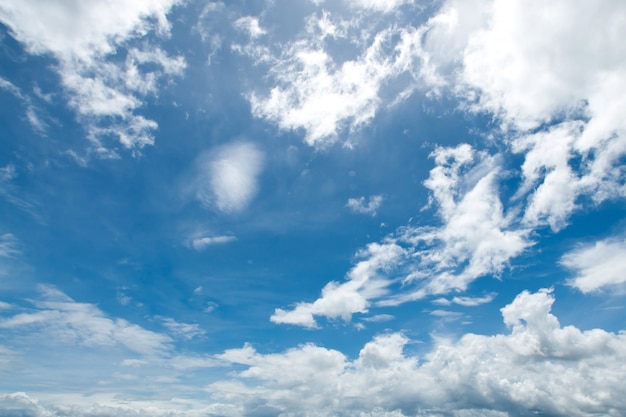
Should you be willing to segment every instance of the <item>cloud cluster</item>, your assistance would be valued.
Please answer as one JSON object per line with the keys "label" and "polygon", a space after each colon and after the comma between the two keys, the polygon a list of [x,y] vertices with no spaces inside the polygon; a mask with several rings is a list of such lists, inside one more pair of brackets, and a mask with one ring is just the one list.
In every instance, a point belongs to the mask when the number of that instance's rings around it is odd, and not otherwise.
{"label": "cloud cluster", "polygon": [[[402,92],[411,93],[416,82],[428,91],[453,96],[463,112],[492,114],[496,128],[489,133],[498,146],[498,153],[482,151],[467,144],[438,148],[430,155],[436,163],[424,185],[430,192],[430,207],[435,209],[442,225],[426,227],[405,226],[383,239],[403,249],[386,273],[376,278],[381,291],[363,296],[363,282],[353,283],[350,271],[344,284],[328,284],[317,302],[297,304],[291,313],[278,309],[272,321],[313,326],[309,313],[329,317],[338,317],[321,300],[337,299],[332,305],[339,305],[344,294],[343,312],[364,313],[374,300],[377,306],[394,305],[436,294],[465,291],[476,278],[501,274],[512,260],[534,245],[530,237],[548,227],[556,233],[568,225],[573,212],[626,196],[624,157],[626,153],[626,125],[624,120],[626,85],[626,51],[619,39],[626,37],[626,27],[620,23],[626,13],[626,6],[620,1],[583,2],[558,1],[553,3],[494,0],[448,0],[432,18],[417,28],[397,26],[369,34],[372,40],[392,31],[397,42],[382,42],[391,48],[363,54],[377,59],[363,61],[364,69],[381,69],[368,101],[352,97],[350,102],[366,103],[371,112],[358,111],[358,115],[371,114],[382,104],[380,84],[403,71],[411,75]],[[337,132],[340,118],[324,118],[323,112],[310,111],[311,119],[292,119],[292,109],[305,109],[317,95],[331,101],[321,86],[328,81],[328,91],[343,91],[336,83],[345,67],[358,61],[347,61],[336,68],[321,45],[314,55],[293,43],[294,51],[283,56],[298,58],[286,65],[289,80],[276,76],[278,84],[266,100],[263,116],[286,128],[303,127],[311,144]],[[606,255],[583,264],[595,251],[588,249],[575,252],[582,257],[565,256],[563,263],[580,274],[569,283],[587,292],[619,281],[620,265]],[[504,183],[515,188],[513,197],[502,198],[500,189]],[[612,254],[622,249],[614,241],[598,245]],[[309,28],[308,37],[340,36],[333,31],[316,32]],[[283,97],[296,97],[284,109],[271,114],[269,109],[282,109]],[[388,289],[400,279],[404,285],[391,295]],[[364,201],[353,200],[350,207],[365,210]],[[522,158],[521,166],[510,168],[509,161]],[[319,18],[313,28],[330,27]],[[317,56],[319,61],[301,61],[297,59]],[[359,91],[368,84],[359,82],[360,87],[347,91]],[[326,132],[315,132],[322,126],[329,126]],[[324,22],[334,22],[326,13]],[[351,22],[334,28],[350,27]],[[604,267],[612,260],[614,268]],[[334,110],[333,117],[344,113]]]}
{"label": "cloud cluster", "polygon": [[620,415],[626,410],[626,392],[621,381],[626,369],[626,336],[597,329],[582,331],[572,326],[562,326],[550,310],[555,300],[550,290],[541,290],[535,293],[523,292],[501,310],[504,323],[511,331],[491,336],[467,334],[457,340],[438,339],[434,347],[421,357],[406,353],[413,342],[401,333],[380,334],[363,346],[356,358],[350,359],[339,351],[312,344],[306,344],[278,353],[262,354],[249,345],[215,355],[210,366],[219,361],[236,367],[228,379],[221,379],[204,387],[212,398],[192,404],[180,403],[178,408],[155,402],[129,401],[92,403],[88,406],[66,402],[62,404],[49,400],[42,404],[22,393],[6,394],[0,397],[2,408],[15,414],[35,417],[62,416],[93,416],[96,409],[112,416],[143,415],[193,416],[204,415],[310,415],[313,409],[318,416],[426,416],[449,417],[485,416],[509,417],[531,415],[569,416]]}
{"label": "cloud cluster", "polygon": [[[371,244],[358,254],[365,259],[356,264],[346,276],[346,283],[331,282],[324,287],[321,297],[312,303],[298,303],[292,311],[277,309],[271,318],[272,322],[317,327],[312,315],[349,319],[353,313],[366,313],[370,305],[391,306],[433,295],[447,294],[453,291],[465,291],[471,282],[481,277],[500,274],[512,258],[519,255],[533,243],[529,238],[530,229],[521,225],[515,217],[505,212],[499,196],[498,183],[501,170],[497,158],[475,150],[465,143],[453,148],[438,148],[431,154],[436,163],[424,185],[431,191],[431,202],[443,224],[438,227],[424,227],[406,226],[387,236],[381,244]],[[404,285],[399,287],[390,288],[399,281]],[[479,305],[468,300],[467,305]],[[460,297],[457,304],[464,304]]]}
{"label": "cloud cluster", "polygon": [[571,326],[562,327],[550,312],[554,298],[548,289],[534,293],[523,292],[501,310],[505,324],[512,329],[510,333],[491,336],[467,334],[456,342],[442,340],[423,358],[407,355],[402,351],[411,341],[400,333],[382,334],[365,345],[355,360],[349,360],[340,352],[313,345],[306,345],[278,354],[259,354],[250,346],[226,352],[219,358],[247,366],[232,383],[219,382],[209,386],[209,391],[221,398],[235,399],[250,407],[268,406],[275,411],[304,415],[306,410],[317,410],[320,415],[345,415],[381,407],[389,412],[400,409],[405,415],[419,415],[427,409],[431,415],[461,415],[452,410],[471,410],[479,416],[486,409],[507,416],[538,414],[560,416],[617,415],[625,410],[624,391],[618,381],[625,372],[626,340],[624,334],[613,334],[598,329],[583,331]]}
{"label": "cloud cluster", "polygon": [[[129,40],[145,37],[148,33],[156,31],[159,36],[167,36],[170,27],[166,15],[179,0],[145,0],[129,3],[124,1],[96,2],[36,1],[25,3],[7,0],[0,3],[0,20],[9,27],[13,36],[24,44],[29,52],[35,54],[50,54],[58,61],[57,69],[63,86],[68,94],[68,104],[74,109],[87,130],[88,138],[93,142],[92,151],[108,157],[116,155],[102,143],[107,138],[113,137],[126,148],[137,150],[154,142],[152,133],[157,127],[157,123],[136,113],[146,95],[158,93],[157,81],[164,76],[181,75],[186,63],[182,57],[170,57],[158,47],[141,48],[131,47],[124,51]],[[126,59],[119,63],[109,58],[117,54],[124,54]]]}

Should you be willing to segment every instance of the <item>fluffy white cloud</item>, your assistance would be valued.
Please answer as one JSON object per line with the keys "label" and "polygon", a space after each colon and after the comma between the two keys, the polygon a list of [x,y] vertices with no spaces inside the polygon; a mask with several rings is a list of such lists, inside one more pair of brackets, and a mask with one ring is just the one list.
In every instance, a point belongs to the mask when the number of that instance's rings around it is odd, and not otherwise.
{"label": "fluffy white cloud", "polygon": [[6,331],[14,330],[21,334],[38,334],[55,343],[68,344],[80,344],[86,346],[121,346],[133,352],[148,355],[158,355],[168,351],[172,340],[167,336],[148,330],[119,318],[113,319],[109,318],[95,305],[76,302],[52,286],[39,286],[43,298],[33,301],[34,307],[31,311],[22,312],[9,317],[0,319],[0,327]]}
{"label": "fluffy white cloud", "polygon": [[375,216],[377,210],[381,205],[383,200],[383,196],[379,195],[370,196],[367,203],[365,201],[365,197],[354,198],[350,198],[347,203],[346,206],[356,213],[365,214]]}
{"label": "fluffy white cloud", "polygon": [[432,193],[431,204],[435,204],[444,224],[439,228],[405,228],[403,238],[415,245],[419,262],[409,280],[427,279],[424,289],[429,293],[440,294],[455,290],[465,290],[468,284],[477,278],[489,274],[499,274],[510,259],[522,253],[531,243],[527,238],[529,231],[516,226],[514,217],[505,213],[498,192],[498,182],[500,178],[500,169],[497,159],[474,150],[468,145],[464,144],[454,148],[438,148],[432,155],[436,164],[424,184]]}
{"label": "fluffy white cloud", "polygon": [[568,284],[586,293],[608,288],[626,282],[626,241],[622,238],[609,238],[604,240],[598,241],[591,245],[584,246],[567,253],[561,260],[562,264],[573,271],[576,276],[568,281]]}
{"label": "fluffy white cloud", "polygon": [[371,299],[379,298],[387,293],[386,287],[392,283],[380,273],[392,269],[399,260],[404,252],[402,248],[393,242],[381,244],[372,243],[358,254],[361,257],[366,258],[356,264],[347,275],[347,280],[343,283],[332,281],[323,288],[321,297],[312,303],[299,302],[295,308],[289,311],[278,308],[270,318],[272,322],[283,324],[290,324],[313,328],[318,327],[314,316],[322,316],[332,319],[341,318],[348,321],[354,313],[367,313]]}
{"label": "fluffy white cloud", "polygon": [[199,171],[195,180],[196,196],[202,203],[209,207],[214,207],[221,211],[228,213],[235,213],[243,210],[257,193],[258,183],[258,177],[262,171],[264,159],[264,154],[256,145],[250,142],[236,142],[224,146],[215,151],[202,155],[197,162],[199,166]]}
{"label": "fluffy white cloud", "polygon": [[406,415],[493,415],[512,416],[540,413],[557,416],[619,415],[626,409],[625,392],[620,380],[626,370],[626,336],[597,329],[583,331],[571,326],[561,327],[556,317],[550,313],[554,298],[549,291],[543,290],[536,293],[522,292],[513,302],[502,309],[505,324],[511,328],[511,333],[492,336],[468,334],[457,341],[441,340],[423,359],[405,354],[403,349],[411,341],[400,333],[380,335],[365,345],[353,362],[337,351],[312,345],[306,345],[278,354],[259,354],[251,346],[225,352],[219,359],[243,365],[247,368],[235,374],[236,380],[211,384],[207,389],[217,398],[243,404],[252,414],[263,409],[302,415],[313,409],[320,415],[354,415],[380,407],[388,413],[399,410]]}
{"label": "fluffy white cloud", "polygon": [[122,416],[162,415],[167,416],[242,415],[258,416],[266,414],[300,416],[311,415],[311,409],[318,416],[410,416],[465,417],[473,416],[508,417],[539,414],[561,417],[619,416],[626,412],[626,392],[622,382],[626,369],[626,336],[597,329],[582,331],[572,326],[562,326],[550,310],[556,299],[548,289],[535,293],[523,292],[501,310],[504,322],[509,331],[491,336],[467,334],[456,340],[436,339],[433,348],[419,357],[406,351],[413,341],[401,333],[380,334],[364,345],[356,358],[351,359],[339,351],[308,343],[279,353],[262,354],[247,344],[241,348],[228,350],[213,357],[182,361],[177,369],[195,369],[220,363],[235,365],[228,377],[211,383],[204,388],[212,396],[203,400],[188,401],[174,397],[167,401],[118,400],[114,395],[103,394],[88,398],[46,395],[43,402],[23,393],[3,394],[0,398],[0,408],[21,416],[43,417],[72,415],[78,417],[101,415]]}
{"label": "fluffy white cloud", "polygon": [[523,167],[525,182],[518,195],[529,201],[523,218],[531,228],[546,224],[557,231],[565,226],[581,195],[589,196],[595,203],[626,195],[623,183],[625,174],[621,159],[626,153],[626,122],[619,115],[626,110],[626,51],[621,41],[626,35],[622,21],[626,15],[626,6],[621,1],[607,0],[595,2],[578,1],[532,2],[492,0],[461,1],[451,0],[444,4],[439,14],[428,22],[422,51],[430,65],[431,79],[448,85],[453,93],[462,98],[466,107],[472,111],[485,111],[495,115],[514,151],[524,153],[526,160]]}
{"label": "fluffy white cloud", "polygon": [[[111,2],[42,1],[38,0],[25,4],[19,1],[3,0],[0,4],[0,20],[9,27],[13,36],[24,44],[29,52],[36,54],[52,54],[58,61],[58,70],[63,85],[69,93],[69,105],[73,107],[86,127],[89,139],[93,142],[93,151],[108,157],[116,154],[101,144],[105,138],[114,136],[124,147],[137,150],[153,142],[152,131],[157,128],[157,123],[134,113],[141,104],[141,99],[148,93],[156,94],[156,80],[165,75],[180,75],[185,66],[183,57],[171,58],[159,49],[152,47],[147,50],[129,49],[124,63],[115,63],[108,60],[109,56],[119,52],[128,40],[144,36],[154,30],[161,35],[168,35],[169,25],[166,15],[179,0],[143,0],[130,3],[118,0]],[[142,64],[155,64],[158,69],[146,70]]]}

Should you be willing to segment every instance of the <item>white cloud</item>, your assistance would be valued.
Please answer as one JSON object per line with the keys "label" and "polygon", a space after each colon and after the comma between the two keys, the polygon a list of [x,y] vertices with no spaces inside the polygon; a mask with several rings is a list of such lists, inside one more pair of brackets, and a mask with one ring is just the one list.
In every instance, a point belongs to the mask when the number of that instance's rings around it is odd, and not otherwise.
{"label": "white cloud", "polygon": [[366,249],[360,252],[359,256],[365,258],[354,266],[347,275],[347,280],[343,283],[332,281],[323,288],[321,297],[312,303],[298,303],[295,308],[289,311],[277,308],[270,319],[273,323],[284,324],[291,324],[315,329],[318,326],[314,316],[321,316],[332,319],[341,318],[346,321],[350,320],[353,313],[367,313],[371,299],[379,298],[387,293],[386,287],[391,284],[384,276],[380,276],[380,272],[391,269],[400,258],[403,252],[402,248],[394,243],[379,244],[373,243],[368,245]]}
{"label": "white cloud", "polygon": [[454,94],[462,98],[467,110],[493,113],[500,122],[507,141],[516,152],[523,153],[526,159],[523,168],[525,182],[518,196],[529,201],[523,217],[529,226],[536,227],[546,224],[556,231],[566,226],[570,216],[578,207],[577,201],[581,195],[588,196],[596,203],[626,195],[623,181],[626,174],[621,161],[626,152],[626,123],[620,115],[626,111],[626,52],[621,41],[626,35],[626,28],[622,23],[626,10],[623,2],[611,0],[593,2],[560,0],[548,3],[537,1],[476,0],[469,2],[452,0],[445,3],[438,14],[428,22],[422,52],[431,66],[433,85],[440,87],[443,80]]}
{"label": "white cloud", "polygon": [[427,294],[444,294],[452,290],[464,291],[471,282],[482,276],[501,273],[511,258],[519,255],[533,243],[528,240],[529,230],[515,225],[515,217],[505,212],[498,193],[498,182],[500,178],[500,169],[497,158],[475,151],[469,145],[463,144],[453,148],[438,148],[432,155],[436,164],[424,184],[432,193],[431,205],[435,205],[444,224],[439,228],[407,227],[400,232],[400,238],[414,246],[414,272],[407,277],[406,281],[423,281],[421,288],[412,294],[402,294],[395,298],[398,302],[422,297]]}
{"label": "white cloud", "polygon": [[[173,358],[170,365],[181,371],[232,364],[235,368],[225,377],[212,382],[204,388],[211,396],[194,402],[168,396],[168,401],[127,399],[121,401],[112,394],[103,393],[89,397],[47,394],[42,402],[23,393],[1,394],[0,407],[17,415],[37,417],[66,416],[86,417],[103,414],[114,416],[178,416],[197,417],[207,415],[281,415],[304,416],[315,410],[315,416],[377,416],[498,417],[540,414],[561,417],[602,415],[617,416],[626,411],[626,391],[622,382],[626,367],[626,333],[615,334],[598,329],[582,331],[572,326],[562,326],[550,310],[556,299],[548,289],[535,293],[523,292],[501,310],[504,323],[510,330],[504,333],[488,336],[469,333],[457,340],[436,339],[433,348],[419,356],[409,353],[414,342],[401,333],[380,334],[364,345],[354,360],[336,350],[307,343],[282,352],[263,354],[248,344],[238,349],[230,349],[212,358],[206,356]],[[143,364],[130,359],[123,364],[129,367]],[[160,377],[165,385],[173,379]]]}
{"label": "white cloud", "polygon": [[250,16],[245,16],[236,20],[234,24],[235,27],[246,32],[250,37],[254,39],[266,34],[266,31],[260,27],[259,23],[258,18]]}
{"label": "white cloud", "polygon": [[413,0],[351,0],[347,2],[350,7],[364,9],[369,10],[375,12],[379,12],[388,13],[393,11],[400,6],[404,4],[408,4],[413,3]]}
{"label": "white cloud", "polygon": [[[288,43],[278,52],[252,47],[238,49],[248,54],[259,64],[268,64],[272,85],[268,93],[255,89],[249,96],[253,115],[275,123],[283,130],[304,130],[306,144],[323,148],[335,142],[343,129],[353,131],[369,123],[381,105],[401,99],[414,87],[411,83],[402,87],[400,91],[388,90],[392,97],[382,100],[381,96],[387,83],[404,73],[412,78],[417,67],[414,61],[421,59],[418,53],[420,33],[411,27],[399,28],[393,25],[376,32],[369,28],[360,28],[356,21],[339,19],[334,22],[330,13],[326,12],[309,17],[305,31],[298,40]],[[326,37],[344,38],[358,48],[359,54],[355,59],[349,60],[336,59],[326,48]],[[372,7],[393,7],[393,2],[363,2]],[[367,40],[366,44],[360,44],[356,39]],[[349,28],[355,29],[357,33],[350,33]]]}
{"label": "white cloud", "polygon": [[457,341],[439,340],[436,346],[422,358],[405,354],[404,349],[411,341],[403,334],[393,333],[378,336],[362,348],[357,359],[351,361],[338,351],[312,345],[304,345],[285,352],[265,355],[257,352],[250,346],[225,352],[220,359],[245,366],[244,370],[235,373],[232,381],[221,381],[208,386],[214,398],[243,404],[250,413],[263,408],[294,415],[305,415],[307,410],[315,410],[320,415],[356,415],[379,407],[388,413],[398,409],[405,415],[454,415],[458,416],[543,414],[559,416],[618,415],[626,408],[623,385],[619,383],[625,371],[626,336],[597,329],[582,331],[572,326],[561,327],[556,317],[550,313],[554,298],[549,291],[543,290],[536,293],[523,292],[502,310],[504,323],[512,329],[510,333],[491,336],[467,334]]}
{"label": "white cloud", "polygon": [[263,167],[264,154],[251,142],[236,142],[222,147],[215,152],[203,155],[199,160],[199,173],[195,180],[196,196],[202,203],[209,207],[215,207],[219,210],[228,213],[235,213],[245,209],[257,192],[258,184],[258,179]]}
{"label": "white cloud", "polygon": [[195,324],[184,323],[178,322],[171,318],[165,317],[161,319],[163,324],[173,336],[189,340],[195,337],[205,336],[206,332],[200,328],[199,324]]}
{"label": "white cloud", "polygon": [[576,288],[585,293],[606,289],[626,282],[626,241],[622,238],[609,238],[598,241],[591,245],[583,246],[572,251],[563,256],[560,263],[574,272],[575,277],[568,280],[568,284]]}
{"label": "white cloud", "polygon": [[120,318],[110,319],[95,305],[76,302],[66,295],[53,287],[47,286],[39,286],[43,298],[33,301],[34,307],[32,311],[20,313],[0,320],[0,327],[6,331],[14,330],[24,334],[35,334],[43,337],[47,340],[62,344],[79,344],[87,346],[122,346],[131,351],[147,355],[155,355],[162,354],[170,349],[171,339],[167,336],[147,330]]}
{"label": "white cloud", "polygon": [[227,235],[221,236],[203,237],[195,238],[188,242],[189,246],[194,249],[198,251],[202,250],[212,245],[228,243],[237,240],[235,236]]}
{"label": "white cloud", "polygon": [[7,91],[20,100],[26,108],[25,113],[26,118],[33,130],[41,134],[44,134],[48,126],[41,118],[38,111],[29,96],[23,93],[19,88],[9,81],[1,77],[0,78],[0,89]]}
{"label": "white cloud", "polygon": [[[466,143],[453,148],[437,148],[432,154],[436,164],[424,184],[431,192],[431,206],[435,207],[443,225],[439,227],[421,227],[405,226],[385,238],[382,244],[371,243],[359,255],[366,258],[349,271],[346,283],[331,282],[324,287],[321,297],[312,303],[299,302],[292,311],[276,309],[270,320],[276,323],[294,324],[312,328],[318,327],[314,315],[347,320],[355,313],[365,313],[374,300],[374,306],[392,306],[433,295],[466,290],[469,284],[479,277],[501,274],[512,258],[519,255],[533,243],[528,238],[531,229],[517,225],[515,215],[505,212],[497,190],[501,169],[497,158],[475,150]],[[488,297],[483,300],[457,298],[455,303],[468,305],[491,301]],[[389,287],[398,280],[405,284],[390,295]]]}
{"label": "white cloud", "polygon": [[365,197],[354,198],[350,198],[347,203],[346,206],[356,213],[365,214],[375,216],[378,208],[382,205],[383,197],[380,195],[374,195],[369,197],[367,204],[365,201]]}
{"label": "white cloud", "polygon": [[[69,94],[69,105],[75,109],[87,130],[89,138],[93,143],[92,151],[108,157],[115,154],[101,143],[106,137],[114,136],[124,147],[136,150],[153,143],[152,131],[157,128],[157,123],[134,113],[141,104],[141,99],[148,93],[156,94],[156,82],[162,76],[180,75],[185,65],[182,57],[170,58],[158,48],[150,47],[149,51],[128,50],[125,63],[114,63],[107,58],[121,51],[128,40],[142,37],[154,30],[162,36],[167,35],[170,27],[166,15],[179,0],[143,0],[130,3],[120,0],[109,2],[69,2],[58,0],[48,1],[36,0],[26,4],[18,1],[5,0],[0,3],[0,20],[9,27],[13,36],[24,44],[29,52],[35,54],[52,54],[58,61],[58,69],[62,84]],[[142,64],[154,64],[159,68],[151,70],[142,69]]]}
{"label": "white cloud", "polygon": [[444,298],[440,298],[433,300],[433,303],[446,306],[450,305],[455,304],[467,307],[471,307],[478,306],[484,304],[490,303],[494,299],[496,294],[491,294],[481,297],[454,296],[451,300]]}
{"label": "white cloud", "polygon": [[0,235],[0,257],[11,258],[15,257],[15,256],[20,254],[18,247],[18,241],[13,234],[9,233],[4,234]]}
{"label": "white cloud", "polygon": [[369,317],[367,317],[363,318],[363,321],[376,323],[390,321],[396,318],[395,317],[395,316],[387,314],[380,314]]}

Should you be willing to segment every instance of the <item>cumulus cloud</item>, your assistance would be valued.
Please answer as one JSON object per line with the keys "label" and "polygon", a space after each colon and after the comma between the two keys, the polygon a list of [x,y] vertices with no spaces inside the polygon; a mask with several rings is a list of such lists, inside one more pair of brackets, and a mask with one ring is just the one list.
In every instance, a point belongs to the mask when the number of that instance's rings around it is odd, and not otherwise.
{"label": "cumulus cloud", "polygon": [[243,211],[257,193],[258,179],[263,167],[264,154],[251,142],[236,142],[222,147],[215,151],[201,156],[198,161],[199,167],[199,172],[195,180],[196,196],[202,203],[209,207],[214,207],[223,212],[234,213]]}
{"label": "cumulus cloud", "polygon": [[485,415],[482,410],[490,410],[491,415],[529,415],[535,413],[558,416],[618,415],[626,409],[623,386],[618,383],[625,372],[626,340],[624,334],[616,334],[597,329],[582,331],[572,326],[562,327],[551,311],[554,297],[548,289],[535,293],[523,292],[501,310],[505,324],[512,330],[508,333],[489,336],[467,334],[457,341],[440,340],[433,349],[422,358],[405,354],[404,349],[411,341],[401,333],[381,334],[363,347],[355,360],[350,360],[338,351],[308,344],[278,354],[260,354],[250,346],[224,352],[220,359],[245,366],[244,370],[236,372],[233,381],[219,381],[207,387],[214,397],[240,403],[252,412],[264,406],[276,413],[306,414],[306,410],[316,410],[319,415],[353,415],[380,407],[388,413],[398,409],[405,415],[466,415]]}
{"label": "cumulus cloud", "polygon": [[[135,113],[147,93],[157,94],[156,81],[163,76],[181,75],[185,65],[183,57],[170,58],[159,48],[152,47],[147,50],[131,48],[127,51],[125,63],[114,62],[108,59],[112,54],[120,53],[128,40],[143,37],[151,31],[166,37],[170,28],[166,15],[179,0],[146,0],[130,3],[122,1],[81,3],[70,3],[63,1],[37,1],[26,3],[8,0],[0,3],[0,20],[9,27],[12,35],[24,44],[29,52],[35,54],[50,54],[59,62],[57,67],[63,86],[69,94],[69,105],[73,107],[86,127],[89,139],[93,142],[93,151],[105,156],[115,155],[101,143],[107,138],[115,137],[124,147],[137,150],[146,145],[152,144],[154,140],[152,133],[157,127],[157,123]],[[145,69],[154,66],[159,69]]]}
{"label": "cumulus cloud", "polygon": [[30,311],[18,313],[12,316],[0,319],[0,327],[7,332],[14,330],[24,334],[37,334],[44,337],[48,340],[63,344],[80,344],[86,346],[120,346],[134,352],[146,355],[157,355],[162,354],[170,349],[171,339],[167,336],[148,330],[119,318],[112,319],[108,317],[95,305],[77,302],[52,286],[40,286],[41,299],[33,301],[34,308]]}
{"label": "cumulus cloud", "polygon": [[[353,360],[337,350],[311,344],[304,344],[282,352],[262,353],[249,344],[209,357],[172,358],[172,366],[181,371],[221,365],[232,365],[234,369],[228,376],[209,383],[205,388],[211,398],[191,402],[176,398],[167,401],[126,399],[122,402],[107,394],[86,399],[69,395],[57,396],[47,394],[45,402],[23,393],[1,394],[0,407],[16,415],[38,417],[65,416],[88,417],[97,413],[115,416],[134,416],[153,415],[194,417],[204,415],[310,415],[312,409],[319,416],[425,416],[458,417],[478,416],[505,417],[541,414],[559,417],[603,415],[622,415],[626,410],[626,392],[621,382],[626,371],[626,335],[595,329],[583,331],[573,326],[562,326],[551,311],[555,298],[550,289],[533,293],[524,291],[501,310],[504,323],[509,330],[490,336],[469,333],[456,340],[436,339],[433,347],[419,356],[408,352],[414,342],[402,333],[382,333],[365,344]],[[143,364],[133,359],[122,364],[129,367]]]}
{"label": "cumulus cloud", "polygon": [[561,260],[561,264],[571,270],[576,275],[568,280],[568,284],[578,289],[584,293],[587,293],[609,288],[626,282],[626,241],[622,238],[609,238],[598,241],[591,245],[586,245],[576,249],[564,255]]}
{"label": "cumulus cloud", "polygon": [[622,20],[626,14],[626,7],[619,1],[606,0],[592,3],[581,1],[532,2],[491,0],[478,0],[467,2],[452,0],[445,3],[438,14],[428,22],[422,50],[426,56],[435,79],[446,84],[455,95],[463,100],[466,110],[493,113],[501,125],[506,140],[514,151],[524,155],[523,175],[525,182],[519,194],[527,203],[523,218],[531,228],[548,224],[555,232],[565,227],[571,214],[579,208],[577,201],[581,195],[588,196],[596,203],[626,195],[623,183],[625,174],[621,159],[626,153],[626,123],[617,114],[624,111],[626,103],[623,97],[626,90],[626,52],[620,41],[626,34]]}
{"label": "cumulus cloud", "polygon": [[369,197],[367,204],[365,197],[354,198],[350,198],[347,203],[346,206],[356,213],[363,214],[367,214],[375,217],[377,209],[382,205],[383,200],[383,196],[379,195],[374,195]]}
{"label": "cumulus cloud", "polygon": [[391,268],[403,253],[403,248],[391,242],[384,244],[371,244],[359,253],[359,256],[365,258],[356,264],[347,275],[347,280],[342,283],[332,281],[323,288],[321,297],[312,303],[300,302],[292,310],[276,309],[270,319],[273,323],[298,325],[310,328],[319,327],[314,316],[320,316],[332,319],[341,318],[348,321],[354,313],[366,313],[370,304],[370,300],[380,297],[388,292],[386,288],[391,283],[380,273]]}

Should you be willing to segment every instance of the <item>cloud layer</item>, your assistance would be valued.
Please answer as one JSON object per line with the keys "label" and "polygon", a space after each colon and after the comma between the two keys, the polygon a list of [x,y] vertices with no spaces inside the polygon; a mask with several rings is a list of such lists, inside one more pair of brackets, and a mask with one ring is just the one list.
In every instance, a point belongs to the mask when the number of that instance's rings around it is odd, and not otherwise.
{"label": "cloud layer", "polygon": [[401,333],[382,333],[364,345],[356,358],[350,359],[339,351],[311,344],[302,345],[280,353],[262,354],[249,345],[217,354],[214,359],[236,367],[229,378],[208,384],[205,388],[213,402],[199,402],[193,410],[168,409],[165,403],[159,408],[134,400],[123,405],[109,402],[88,406],[55,404],[54,396],[43,405],[23,393],[5,394],[0,398],[2,408],[33,417],[74,415],[80,417],[93,415],[93,410],[98,409],[112,416],[141,415],[195,416],[200,415],[311,415],[311,409],[319,416],[466,416],[488,416],[509,417],[536,414],[559,416],[619,415],[626,407],[622,377],[626,371],[626,339],[624,334],[616,334],[597,329],[582,331],[572,326],[562,326],[550,310],[555,300],[549,289],[533,293],[523,292],[501,310],[504,323],[510,330],[506,333],[489,336],[466,334],[458,340],[439,339],[433,348],[420,357],[407,353],[414,342]]}

